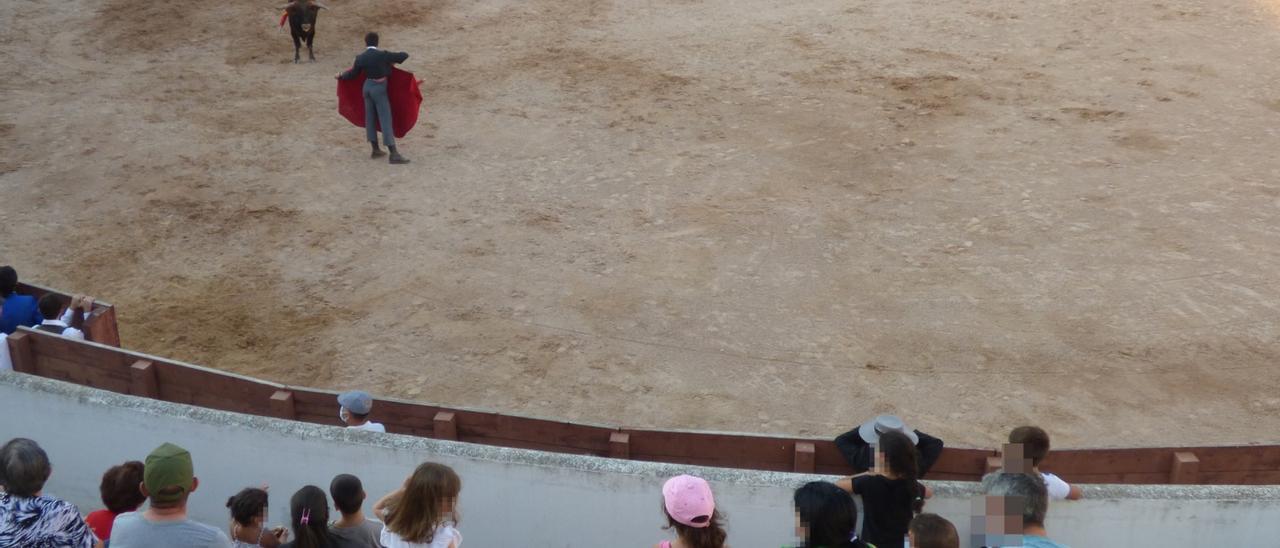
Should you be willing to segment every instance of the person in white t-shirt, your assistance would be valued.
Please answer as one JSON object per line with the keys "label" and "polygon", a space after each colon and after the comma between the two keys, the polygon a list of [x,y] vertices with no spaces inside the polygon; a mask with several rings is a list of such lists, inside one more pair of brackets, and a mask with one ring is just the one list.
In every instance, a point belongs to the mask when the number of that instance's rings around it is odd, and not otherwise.
{"label": "person in white t-shirt", "polygon": [[[1049,452],[1050,446],[1050,440],[1047,432],[1037,426],[1020,426],[1011,431],[1008,442],[1016,446],[1020,444],[1022,453],[1021,458],[1030,460],[1031,471],[1042,475],[1050,500],[1077,500],[1083,498],[1083,493],[1080,487],[1071,485],[1053,474],[1040,471],[1039,465]],[[1010,463],[1006,462],[1004,467],[1011,470]],[[1006,450],[1006,460],[1010,456]]]}
{"label": "person in white t-shirt", "polygon": [[340,406],[339,416],[348,428],[365,430],[375,432],[386,433],[384,424],[369,421],[368,416],[372,409],[373,399],[368,393],[361,391],[350,391],[340,394],[337,399]]}

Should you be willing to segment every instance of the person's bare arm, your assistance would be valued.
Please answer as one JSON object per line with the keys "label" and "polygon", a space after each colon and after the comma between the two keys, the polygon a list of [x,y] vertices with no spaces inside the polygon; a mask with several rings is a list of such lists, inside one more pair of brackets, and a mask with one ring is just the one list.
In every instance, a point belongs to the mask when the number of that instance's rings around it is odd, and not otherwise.
{"label": "person's bare arm", "polygon": [[389,506],[394,506],[400,499],[404,492],[404,487],[399,488],[383,497],[376,502],[373,508],[374,515],[385,522]]}
{"label": "person's bare arm", "polygon": [[1073,484],[1070,487],[1069,493],[1066,498],[1068,500],[1079,500],[1083,498],[1083,493],[1082,489],[1078,486]]}
{"label": "person's bare arm", "polygon": [[312,4],[316,6],[317,8],[322,9],[328,10],[329,8],[326,6],[320,3],[313,0]]}
{"label": "person's bare arm", "polygon": [[923,498],[928,499],[932,498],[934,493],[932,489],[928,485],[921,484],[924,490]]}

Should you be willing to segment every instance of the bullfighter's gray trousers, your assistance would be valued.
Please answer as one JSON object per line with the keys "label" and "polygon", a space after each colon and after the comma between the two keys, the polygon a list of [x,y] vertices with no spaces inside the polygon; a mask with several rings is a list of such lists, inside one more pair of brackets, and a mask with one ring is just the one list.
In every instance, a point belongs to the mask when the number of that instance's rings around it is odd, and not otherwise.
{"label": "bullfighter's gray trousers", "polygon": [[365,79],[362,90],[366,114],[365,123],[367,138],[371,143],[377,143],[377,123],[381,126],[383,134],[383,141],[386,146],[395,147],[395,142],[391,110],[387,90],[387,83]]}

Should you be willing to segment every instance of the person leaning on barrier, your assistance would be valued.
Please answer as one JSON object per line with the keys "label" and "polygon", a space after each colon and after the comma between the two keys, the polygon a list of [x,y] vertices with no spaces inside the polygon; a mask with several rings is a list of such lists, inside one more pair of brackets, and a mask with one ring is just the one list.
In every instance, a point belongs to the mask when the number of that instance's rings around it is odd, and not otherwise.
{"label": "person leaning on barrier", "polygon": [[1081,487],[1072,485],[1053,474],[1041,471],[1039,466],[1050,451],[1050,439],[1046,431],[1036,426],[1020,426],[1011,431],[1009,438],[1009,444],[1002,453],[1005,460],[1020,458],[1024,460],[1022,468],[1014,469],[1008,461],[1003,467],[1010,472],[1026,472],[1025,468],[1042,475],[1050,500],[1077,500],[1083,498]]}
{"label": "person leaning on barrier", "polygon": [[52,470],[47,454],[35,441],[17,437],[5,444],[0,450],[0,486],[4,486],[4,492],[0,494],[0,547],[46,547],[86,548],[102,546],[74,504],[43,494],[43,490]]}
{"label": "person leaning on barrier", "polygon": [[44,320],[34,329],[79,340],[85,340],[84,324],[92,310],[94,298],[84,296],[75,296],[68,306],[60,295],[49,293],[41,297],[38,304],[39,311]]}

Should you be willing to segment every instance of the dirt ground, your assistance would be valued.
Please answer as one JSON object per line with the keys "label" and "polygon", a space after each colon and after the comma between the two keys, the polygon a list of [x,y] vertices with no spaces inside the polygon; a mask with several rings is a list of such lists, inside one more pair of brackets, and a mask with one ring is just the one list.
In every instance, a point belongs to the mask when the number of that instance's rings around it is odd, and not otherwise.
{"label": "dirt ground", "polygon": [[[36,282],[97,295],[118,305],[125,346],[278,381],[595,423],[833,436],[874,413],[892,411],[956,446],[993,446],[1010,427],[1030,421],[1049,428],[1058,448],[1280,442],[1280,285],[1280,135],[1280,5],[1271,0],[902,1],[644,0],[331,0],[318,22],[318,63],[295,65],[271,2],[169,3],[151,0],[13,0],[0,3],[0,61],[14,70],[0,86],[0,259]],[[385,47],[412,53],[405,67],[423,77],[429,112],[400,148],[414,163],[402,168],[368,160],[362,132],[336,115],[333,74],[349,65],[365,29],[381,30]]]}

